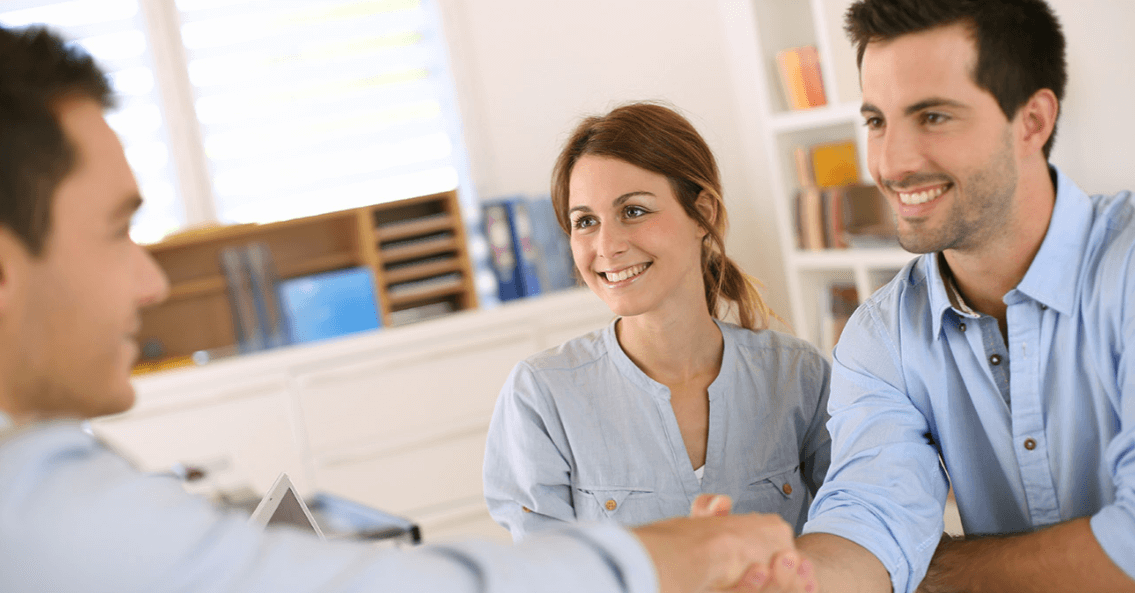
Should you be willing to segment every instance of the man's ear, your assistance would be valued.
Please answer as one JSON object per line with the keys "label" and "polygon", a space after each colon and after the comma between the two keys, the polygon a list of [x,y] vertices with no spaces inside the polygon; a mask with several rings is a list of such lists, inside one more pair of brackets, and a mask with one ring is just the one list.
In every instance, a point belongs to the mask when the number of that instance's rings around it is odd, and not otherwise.
{"label": "man's ear", "polygon": [[23,242],[7,227],[0,225],[0,315],[5,314],[10,307],[31,256]]}
{"label": "man's ear", "polygon": [[712,227],[716,225],[719,212],[719,202],[707,191],[703,190],[698,195],[695,202],[695,208],[700,212],[709,227],[702,230],[707,234]]}
{"label": "man's ear", "polygon": [[1052,135],[1059,113],[1059,101],[1050,89],[1039,89],[1018,111],[1017,116],[1020,126],[1021,156],[1025,156],[1042,151],[1044,145]]}

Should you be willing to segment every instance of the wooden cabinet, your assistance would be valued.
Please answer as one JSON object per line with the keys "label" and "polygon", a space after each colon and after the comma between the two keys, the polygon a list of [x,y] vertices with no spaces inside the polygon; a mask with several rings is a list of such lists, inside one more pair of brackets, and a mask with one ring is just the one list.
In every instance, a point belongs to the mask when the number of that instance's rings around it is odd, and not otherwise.
{"label": "wooden cabinet", "polygon": [[279,278],[286,279],[357,266],[368,266],[374,273],[376,301],[384,326],[399,325],[424,307],[455,311],[475,308],[477,304],[465,233],[455,192],[448,192],[269,224],[247,224],[190,232],[147,247],[170,279],[170,296],[165,302],[144,311],[140,342],[160,345],[162,358],[186,357],[197,351],[234,346],[236,338],[220,256],[223,249],[259,242],[269,247]]}

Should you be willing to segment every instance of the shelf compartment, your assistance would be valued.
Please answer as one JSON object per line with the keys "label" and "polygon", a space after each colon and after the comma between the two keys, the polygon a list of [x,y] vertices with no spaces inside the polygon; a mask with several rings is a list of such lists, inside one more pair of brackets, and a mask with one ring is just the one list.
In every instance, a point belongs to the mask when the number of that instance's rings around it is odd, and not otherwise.
{"label": "shelf compartment", "polygon": [[277,265],[277,271],[280,278],[292,278],[321,272],[330,271],[361,265],[359,253],[333,253],[325,255]]}
{"label": "shelf compartment", "polygon": [[430,258],[389,267],[385,270],[384,279],[389,284],[393,284],[426,278],[446,273],[460,271],[462,267],[460,260],[455,256],[448,257]]}
{"label": "shelf compartment", "polygon": [[380,242],[390,242],[419,236],[432,234],[441,231],[452,230],[456,224],[453,217],[447,213],[440,213],[409,221],[383,224],[377,227],[376,232]]}
{"label": "shelf compartment", "polygon": [[451,252],[456,252],[460,247],[455,236],[445,235],[432,238],[425,238],[403,244],[396,243],[382,246],[380,251],[382,260],[391,263],[398,262]]}
{"label": "shelf compartment", "polygon": [[402,288],[394,287],[386,293],[392,307],[399,307],[448,296],[458,295],[464,292],[466,288],[464,277],[459,273],[440,276],[435,279],[416,281],[410,284],[417,284],[419,286]]}

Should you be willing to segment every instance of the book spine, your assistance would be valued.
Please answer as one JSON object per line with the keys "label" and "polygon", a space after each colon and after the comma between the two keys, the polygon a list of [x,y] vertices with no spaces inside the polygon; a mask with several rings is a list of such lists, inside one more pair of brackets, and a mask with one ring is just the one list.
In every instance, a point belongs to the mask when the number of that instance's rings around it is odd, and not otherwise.
{"label": "book spine", "polygon": [[807,107],[816,107],[826,105],[826,97],[821,74],[817,49],[813,46],[806,46],[798,49],[801,73],[801,82]]}
{"label": "book spine", "polygon": [[776,54],[776,58],[788,106],[795,111],[821,106],[827,103],[821,75],[818,54],[814,45],[782,50]]}
{"label": "book spine", "polygon": [[497,203],[484,206],[484,212],[485,233],[490,249],[492,266],[498,281],[498,295],[501,301],[505,301],[519,298],[522,294],[518,278],[518,265],[513,244],[507,208],[503,203]]}

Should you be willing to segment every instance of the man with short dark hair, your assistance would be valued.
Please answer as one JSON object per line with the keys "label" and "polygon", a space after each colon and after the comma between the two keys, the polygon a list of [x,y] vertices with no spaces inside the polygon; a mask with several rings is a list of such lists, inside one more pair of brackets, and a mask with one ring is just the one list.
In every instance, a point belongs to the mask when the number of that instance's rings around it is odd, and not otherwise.
{"label": "man with short dark hair", "polygon": [[[1089,196],[1048,162],[1065,83],[1064,40],[1056,17],[1042,0],[860,0],[847,13],[847,30],[857,45],[870,170],[895,212],[901,244],[921,254],[855,312],[835,349],[830,404],[834,459],[797,546],[814,562],[823,591],[1094,591],[1135,591],[1135,199],[1129,191],[1112,196]],[[943,505],[952,483],[967,538],[943,539]]]}
{"label": "man with short dark hair", "polygon": [[172,477],[144,476],[82,429],[78,419],[124,411],[134,402],[128,375],[136,358],[140,308],[163,299],[169,286],[150,255],[129,238],[130,219],[142,201],[119,141],[102,116],[111,101],[106,79],[86,55],[44,30],[11,31],[0,27],[0,591],[7,593],[90,590],[123,592],[402,591],[687,591],[728,588],[753,574],[768,574],[774,552],[793,560],[792,528],[776,515],[671,520],[628,531],[612,525],[591,525],[548,534],[515,549],[483,543],[458,543],[383,554],[364,544],[328,544],[296,532],[255,529],[242,517],[224,514],[182,490]]}

